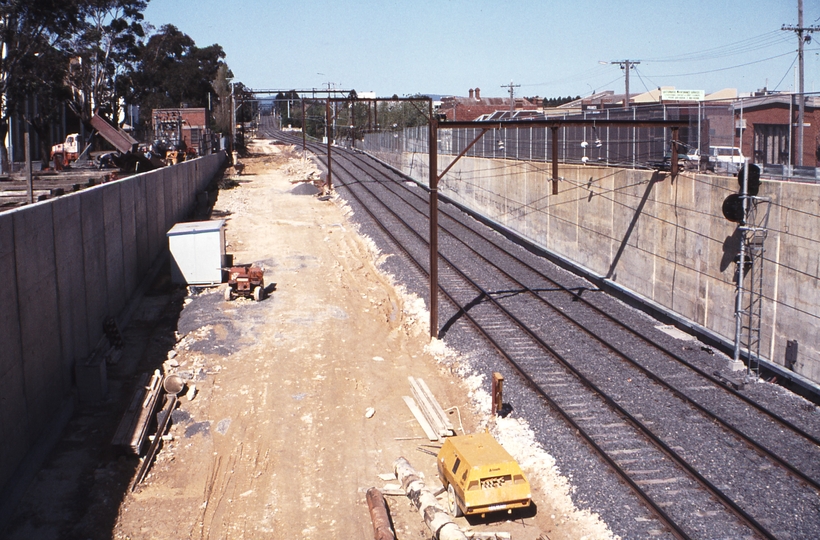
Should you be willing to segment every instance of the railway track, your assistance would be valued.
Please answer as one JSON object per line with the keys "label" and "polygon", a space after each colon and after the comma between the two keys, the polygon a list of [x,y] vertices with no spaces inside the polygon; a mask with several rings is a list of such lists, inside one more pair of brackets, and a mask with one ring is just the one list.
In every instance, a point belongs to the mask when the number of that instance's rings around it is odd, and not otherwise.
{"label": "railway track", "polygon": [[[810,538],[820,534],[820,442],[816,428],[802,427],[729,386],[677,351],[667,335],[650,326],[623,323],[623,306],[590,288],[587,282],[548,267],[534,257],[512,253],[501,237],[449,205],[440,205],[440,292],[452,316],[444,325],[442,335],[453,325],[468,322],[599,456],[648,508],[653,517],[642,525],[644,532],[663,531],[676,538],[752,537],[773,538]],[[361,154],[335,148],[333,155],[334,185],[341,194],[356,201],[421,273],[427,272],[429,254],[427,240],[427,190]],[[314,150],[320,157],[325,149],[319,145]]]}

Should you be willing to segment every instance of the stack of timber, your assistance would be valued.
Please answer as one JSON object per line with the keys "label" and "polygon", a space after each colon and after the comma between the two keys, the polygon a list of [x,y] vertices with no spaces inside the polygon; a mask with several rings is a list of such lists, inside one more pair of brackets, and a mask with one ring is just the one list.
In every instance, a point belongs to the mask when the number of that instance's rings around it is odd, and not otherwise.
{"label": "stack of timber", "polygon": [[454,427],[426,384],[422,379],[410,376],[408,378],[414,398],[403,396],[405,402],[421,426],[428,438],[432,441],[437,441],[455,435]]}

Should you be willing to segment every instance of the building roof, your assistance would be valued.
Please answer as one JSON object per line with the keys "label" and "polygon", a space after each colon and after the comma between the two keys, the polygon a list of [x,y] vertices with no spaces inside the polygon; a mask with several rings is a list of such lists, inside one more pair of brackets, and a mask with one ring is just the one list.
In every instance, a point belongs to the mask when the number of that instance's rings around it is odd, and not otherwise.
{"label": "building roof", "polygon": [[[776,93],[759,96],[744,98],[733,105],[738,111],[741,107],[745,110],[757,108],[788,107],[791,105],[796,105],[797,101],[794,93]],[[820,108],[820,97],[812,96],[805,96],[806,109],[816,109]]]}

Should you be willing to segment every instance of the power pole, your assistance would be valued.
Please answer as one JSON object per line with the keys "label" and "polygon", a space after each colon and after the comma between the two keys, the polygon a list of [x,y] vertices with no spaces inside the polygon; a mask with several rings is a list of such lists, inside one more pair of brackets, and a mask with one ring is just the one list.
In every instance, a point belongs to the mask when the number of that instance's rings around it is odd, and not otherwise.
{"label": "power pole", "polygon": [[[798,39],[798,71],[799,75],[798,104],[797,154],[797,158],[796,165],[803,166],[804,130],[804,111],[805,107],[804,86],[804,43],[811,41],[810,33],[820,30],[820,26],[803,27],[803,0],[798,0],[798,26],[783,25],[782,30],[796,32]],[[792,123],[792,117],[788,120]]]}
{"label": "power pole", "polygon": [[516,85],[515,86],[512,81],[507,85],[503,85],[500,87],[509,89],[510,99],[510,118],[511,120],[515,111],[514,88],[520,87],[520,84]]}
{"label": "power pole", "polygon": [[623,108],[628,109],[630,105],[629,106],[630,94],[629,85],[630,69],[634,66],[640,64],[640,61],[622,60],[624,61],[613,61],[609,64],[618,64],[625,72],[625,95]]}

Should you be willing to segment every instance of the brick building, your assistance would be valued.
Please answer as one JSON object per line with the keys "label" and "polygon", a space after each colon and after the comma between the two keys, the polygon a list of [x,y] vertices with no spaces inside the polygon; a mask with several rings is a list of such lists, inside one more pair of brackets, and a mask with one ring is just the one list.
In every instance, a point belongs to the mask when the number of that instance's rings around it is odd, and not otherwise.
{"label": "brick building", "polygon": [[[481,98],[480,88],[469,89],[469,97],[446,96],[442,98],[438,113],[445,115],[448,121],[472,121],[484,115],[491,115],[497,111],[510,111],[510,98]],[[514,106],[516,110],[532,110],[540,108],[540,104],[533,103],[523,98],[516,97]]]}
{"label": "brick building", "polygon": [[199,156],[209,153],[209,147],[210,133],[207,108],[168,108],[166,109],[153,109],[152,114],[152,123],[155,140],[163,140],[173,143],[184,142],[187,148],[194,148]]}
{"label": "brick building", "polygon": [[[744,99],[734,105],[735,132],[736,146],[741,146],[742,134],[742,154],[752,157],[752,162],[764,165],[795,165],[799,163],[797,156],[797,128],[798,112],[795,96],[791,94],[774,94]],[[803,167],[820,167],[820,105],[820,98],[807,96],[804,117],[803,142]]]}

